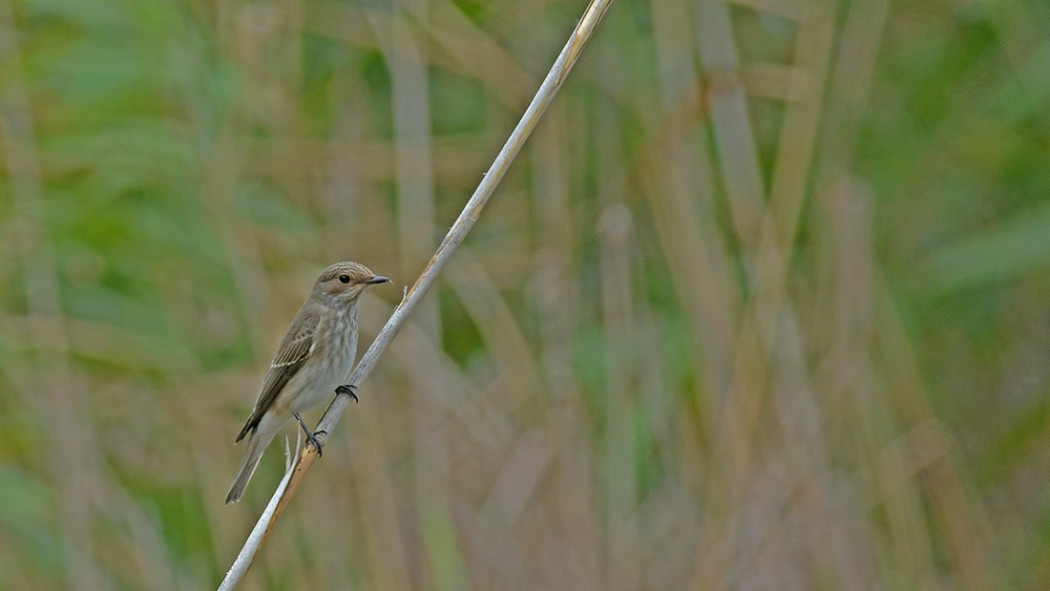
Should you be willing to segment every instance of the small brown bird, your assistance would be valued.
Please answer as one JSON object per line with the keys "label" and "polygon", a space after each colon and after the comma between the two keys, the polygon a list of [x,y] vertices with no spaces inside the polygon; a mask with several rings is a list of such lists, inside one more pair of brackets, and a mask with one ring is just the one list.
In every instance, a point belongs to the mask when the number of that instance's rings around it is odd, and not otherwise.
{"label": "small brown bird", "polygon": [[346,379],[355,358],[358,336],[356,310],[359,297],[369,286],[390,281],[385,277],[376,275],[365,266],[351,261],[332,264],[319,275],[311,293],[292,321],[265,376],[256,406],[236,439],[237,443],[250,434],[245,458],[226,498],[226,504],[237,502],[241,497],[256,468],[265,449],[278,431],[294,416],[307,435],[308,442],[318,443],[301,418],[300,413],[330,399],[336,392],[356,397],[350,388],[339,385]]}

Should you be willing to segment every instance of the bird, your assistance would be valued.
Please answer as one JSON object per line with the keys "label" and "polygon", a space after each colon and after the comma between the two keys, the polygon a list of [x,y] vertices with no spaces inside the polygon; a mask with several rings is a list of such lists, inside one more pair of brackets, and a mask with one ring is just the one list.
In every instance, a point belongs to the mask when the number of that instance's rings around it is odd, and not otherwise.
{"label": "bird", "polygon": [[266,448],[276,434],[293,418],[297,420],[311,443],[320,451],[319,442],[302,420],[300,413],[316,406],[336,395],[345,394],[357,399],[353,387],[340,384],[348,375],[355,358],[358,338],[357,305],[360,297],[369,287],[391,281],[386,277],[375,274],[361,263],[339,262],[329,266],[318,276],[308,297],[292,320],[265,375],[255,407],[237,437],[235,444],[248,437],[247,449],[238,473],[224,501],[228,505],[240,500]]}

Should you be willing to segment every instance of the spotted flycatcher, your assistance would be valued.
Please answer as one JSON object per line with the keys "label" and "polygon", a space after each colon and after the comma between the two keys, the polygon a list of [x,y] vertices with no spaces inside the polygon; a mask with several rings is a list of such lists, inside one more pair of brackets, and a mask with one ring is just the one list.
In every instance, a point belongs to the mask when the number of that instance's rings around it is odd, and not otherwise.
{"label": "spotted flycatcher", "polygon": [[236,439],[238,443],[248,434],[249,439],[245,458],[226,498],[227,504],[239,501],[264,451],[276,433],[293,417],[300,423],[309,441],[316,443],[314,436],[302,421],[300,413],[330,399],[335,394],[355,395],[351,388],[340,385],[351,369],[356,353],[358,334],[356,310],[359,297],[371,285],[388,282],[388,278],[376,275],[363,265],[352,262],[342,262],[331,265],[323,271],[314,284],[313,290],[292,321],[265,376],[255,408]]}

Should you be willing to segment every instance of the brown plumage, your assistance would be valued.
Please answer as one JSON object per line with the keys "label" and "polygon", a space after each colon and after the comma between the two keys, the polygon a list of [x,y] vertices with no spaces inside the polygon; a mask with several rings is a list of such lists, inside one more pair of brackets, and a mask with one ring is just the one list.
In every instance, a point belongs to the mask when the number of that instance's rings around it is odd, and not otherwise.
{"label": "brown plumage", "polygon": [[226,498],[226,504],[238,501],[251,478],[265,448],[276,434],[288,421],[302,412],[332,398],[335,390],[349,374],[356,353],[357,339],[356,305],[359,297],[369,286],[389,281],[386,277],[376,275],[363,265],[351,262],[332,264],[319,275],[311,293],[292,321],[265,376],[255,408],[237,437],[236,443],[249,436],[248,447],[239,472]]}

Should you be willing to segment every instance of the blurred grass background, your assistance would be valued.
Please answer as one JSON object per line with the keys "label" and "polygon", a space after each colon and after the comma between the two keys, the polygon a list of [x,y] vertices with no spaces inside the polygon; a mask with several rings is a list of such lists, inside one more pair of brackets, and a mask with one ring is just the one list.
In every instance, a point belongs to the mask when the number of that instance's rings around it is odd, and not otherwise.
{"label": "blurred grass background", "polygon": [[[391,589],[1050,589],[1050,200],[1050,8],[1046,3],[986,0],[619,0],[445,277],[383,360],[251,572],[246,589]],[[0,589],[200,589],[217,584],[279,477],[282,461],[274,446],[239,506],[221,502],[243,452],[232,444],[277,341],[323,265],[350,258],[409,285],[485,170],[584,8],[584,3],[452,0],[336,1],[0,0]],[[361,312],[366,345],[401,294],[399,288],[374,290]]]}

